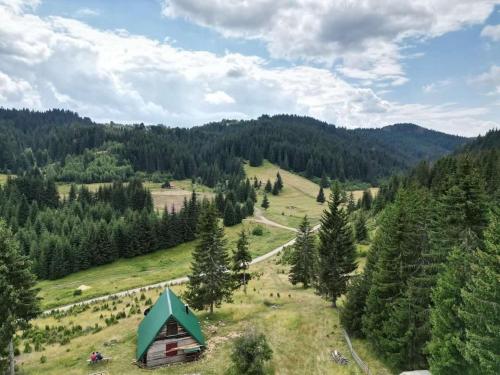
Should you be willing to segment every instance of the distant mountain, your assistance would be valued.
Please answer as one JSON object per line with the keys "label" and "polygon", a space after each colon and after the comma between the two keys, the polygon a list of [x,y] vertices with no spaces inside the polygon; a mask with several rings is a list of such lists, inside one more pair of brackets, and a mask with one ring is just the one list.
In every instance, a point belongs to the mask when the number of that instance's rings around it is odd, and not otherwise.
{"label": "distant mountain", "polygon": [[[412,124],[399,124],[378,129],[362,129],[350,130],[325,123],[309,117],[289,115],[263,116],[255,120],[235,121],[226,120],[188,129],[160,126],[98,124],[69,111],[55,110],[43,112],[0,109],[0,170],[19,173],[34,164],[40,167],[51,166],[52,172],[56,174],[64,167],[68,155],[83,155],[86,149],[94,151],[100,156],[104,150],[118,161],[119,165],[130,164],[135,171],[153,172],[157,171],[168,172],[175,178],[188,178],[199,177],[210,186],[233,175],[242,173],[241,163],[244,159],[257,166],[265,159],[310,178],[326,175],[334,179],[374,182],[395,172],[408,169],[422,159],[433,160],[453,151],[467,142],[465,138],[429,130]],[[94,165],[94,170],[102,167]],[[115,163],[114,158],[109,163]]]}
{"label": "distant mountain", "polygon": [[410,123],[390,125],[379,129],[355,129],[356,132],[382,143],[391,149],[393,153],[410,164],[414,163],[421,160],[434,160],[459,148],[471,140],[463,137],[448,134],[424,128]]}

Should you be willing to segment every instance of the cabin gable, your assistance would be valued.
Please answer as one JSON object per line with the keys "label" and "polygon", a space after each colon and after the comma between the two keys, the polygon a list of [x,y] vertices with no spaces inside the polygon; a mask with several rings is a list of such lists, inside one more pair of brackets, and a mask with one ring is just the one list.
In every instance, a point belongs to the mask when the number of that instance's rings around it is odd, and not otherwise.
{"label": "cabin gable", "polygon": [[171,363],[193,360],[197,358],[205,346],[205,341],[198,320],[191,310],[179,300],[177,296],[168,288],[159,298],[140,324],[138,332],[137,357],[137,361],[144,366],[149,367],[155,367]]}

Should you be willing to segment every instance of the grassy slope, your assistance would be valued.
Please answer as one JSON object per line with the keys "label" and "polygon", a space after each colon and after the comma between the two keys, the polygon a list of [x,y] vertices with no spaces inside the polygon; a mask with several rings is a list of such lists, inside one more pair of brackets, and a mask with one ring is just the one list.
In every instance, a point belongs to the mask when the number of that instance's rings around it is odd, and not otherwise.
{"label": "grassy slope", "polygon": [[[252,178],[255,176],[265,184],[268,179],[274,184],[278,170],[284,182],[284,188],[279,196],[268,195],[270,202],[270,208],[263,214],[268,218],[281,224],[297,228],[303,216],[307,214],[313,224],[318,223],[325,206],[317,203],[316,198],[319,191],[319,185],[296,174],[283,170],[265,160],[261,167],[252,167],[247,164],[245,166],[245,171],[248,177]],[[259,194],[257,206],[260,207],[263,194],[263,186]],[[353,191],[355,199],[359,199],[362,195],[362,191]],[[324,189],[325,197],[328,199],[330,193],[329,189]],[[375,194],[379,189],[373,188],[371,193]]]}
{"label": "grassy slope", "polygon": [[[208,339],[210,349],[201,361],[153,370],[154,374],[222,374],[228,367],[228,358],[233,338],[251,325],[255,325],[266,334],[274,353],[273,359],[269,366],[269,373],[290,374],[361,374],[350,356],[341,332],[337,311],[310,290],[294,287],[287,281],[286,267],[275,264],[275,258],[251,267],[253,271],[263,272],[259,280],[251,280],[246,297],[240,290],[235,295],[234,304],[224,304],[210,320],[205,312],[197,313],[203,323],[203,330]],[[21,368],[28,374],[84,374],[105,370],[112,374],[144,374],[150,372],[139,369],[131,364],[134,358],[137,327],[141,319],[141,315],[136,315],[122,320],[116,325],[104,328],[101,332],[73,339],[70,344],[61,347],[57,344],[48,347],[43,351],[20,356]],[[84,327],[98,323],[105,326],[104,321],[99,315],[109,316],[111,311],[92,312],[89,310],[76,316],[64,317],[58,323],[52,318],[39,319],[34,323],[42,327],[46,324],[59,324],[68,325],[73,322]],[[375,374],[388,374],[387,369],[368,351],[363,342],[355,342],[356,348]],[[108,364],[100,364],[90,369],[85,361],[92,350],[99,350],[114,359]],[[337,349],[350,360],[349,366],[340,366],[331,361],[330,352]],[[117,311],[128,310],[125,306],[133,297],[126,297],[117,306]],[[158,289],[145,292],[154,300],[158,297]],[[41,365],[40,360],[41,355],[47,356],[47,363]],[[175,292],[180,292],[184,287],[175,287]],[[115,339],[114,345],[104,345]]]}
{"label": "grassy slope", "polygon": [[0,174],[0,185],[2,185],[7,181],[8,175],[4,174]]}
{"label": "grassy slope", "polygon": [[[162,250],[146,255],[129,259],[121,259],[110,264],[75,273],[59,280],[46,280],[39,282],[37,286],[42,289],[39,294],[43,299],[43,308],[49,308],[71,303],[76,301],[129,289],[184,276],[188,274],[191,260],[191,253],[195,246],[196,241],[189,243],[182,244],[173,248]],[[266,227],[263,236],[251,236],[250,251],[254,257],[266,253],[293,238],[294,234],[286,230],[273,227]],[[249,230],[258,224],[247,222],[230,228],[224,228],[227,236],[229,249],[234,249],[238,235],[242,228]],[[73,291],[81,285],[86,285],[92,287],[77,297],[73,296]]]}

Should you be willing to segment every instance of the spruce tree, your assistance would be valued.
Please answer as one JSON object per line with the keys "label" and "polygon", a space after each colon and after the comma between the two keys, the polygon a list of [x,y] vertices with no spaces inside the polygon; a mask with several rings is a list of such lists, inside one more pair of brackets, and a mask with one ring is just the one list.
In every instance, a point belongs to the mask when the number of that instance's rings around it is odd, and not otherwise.
{"label": "spruce tree", "polygon": [[312,229],[306,215],[301,222],[294,246],[289,277],[290,282],[294,285],[302,283],[304,288],[307,288],[312,285],[315,279],[317,259],[317,256]]}
{"label": "spruce tree", "polygon": [[278,170],[277,174],[276,179],[275,185],[276,183],[279,193],[283,188],[284,186],[282,178]]}
{"label": "spruce tree", "polygon": [[328,178],[324,172],[321,177],[320,186],[323,188],[328,188],[330,184]]}
{"label": "spruce tree", "polygon": [[462,351],[473,373],[489,375],[500,374],[500,213],[498,209],[492,213],[490,224],[485,234],[485,250],[478,248],[470,259],[470,276],[467,284],[461,293],[463,303],[459,309],[459,316],[464,323],[466,338],[465,347]]}
{"label": "spruce tree", "polygon": [[463,301],[461,291],[466,286],[470,272],[470,262],[474,251],[479,244],[479,240],[473,232],[469,230],[466,237],[460,246],[455,247],[447,258],[444,268],[438,277],[436,286],[432,293],[433,307],[431,311],[431,339],[427,347],[429,354],[430,369],[432,373],[441,374],[474,374],[465,359],[466,337],[465,323],[457,313]]}
{"label": "spruce tree", "polygon": [[244,291],[246,295],[246,288],[248,280],[247,270],[248,270],[250,263],[252,259],[251,255],[249,251],[249,245],[248,236],[243,228],[238,239],[236,249],[233,253],[232,262],[232,270],[239,287],[242,283],[244,287]]}
{"label": "spruce tree", "polygon": [[356,207],[356,202],[355,204],[354,196],[352,192],[350,192],[350,193],[347,200],[347,213],[350,214],[355,211]]}
{"label": "spruce tree", "polygon": [[229,259],[226,248],[226,242],[223,229],[218,223],[217,214],[215,208],[211,206],[200,215],[199,232],[199,242],[195,248],[185,297],[188,302],[193,308],[201,310],[207,306],[210,308],[210,313],[213,313],[214,306],[219,306],[224,301],[231,302],[232,290],[231,276],[229,272]]}
{"label": "spruce tree", "polygon": [[355,223],[355,229],[356,241],[359,242],[365,241],[368,237],[368,234],[366,226],[366,218],[364,213],[360,212],[357,216]]}
{"label": "spruce tree", "polygon": [[[0,302],[0,320],[1,324],[0,335],[0,357],[9,356],[9,364],[12,374],[14,369],[14,356],[12,340],[14,335],[18,330],[27,328],[30,320],[36,317],[39,312],[39,301],[36,295],[38,290],[34,289],[35,283],[35,278],[30,271],[31,264],[26,257],[20,255],[19,248],[19,244],[14,238],[13,234],[7,227],[4,221],[0,219]],[[0,370],[2,370],[0,362]]]}
{"label": "spruce tree", "polygon": [[271,193],[273,188],[273,187],[270,180],[268,179],[264,188],[265,192],[267,193]]}
{"label": "spruce tree", "polygon": [[235,210],[233,205],[231,201],[227,201],[224,212],[223,222],[225,226],[232,226],[236,224],[237,220]]}
{"label": "spruce tree", "polygon": [[323,212],[319,234],[320,239],[318,251],[319,255],[317,292],[332,302],[333,307],[336,307],[336,301],[339,296],[345,293],[350,275],[356,268],[356,254],[352,231],[348,223],[346,212],[341,206],[341,192],[338,183],[335,183],[332,188],[332,192],[328,204],[328,208]]}
{"label": "spruce tree", "polygon": [[277,195],[279,195],[280,190],[278,184],[278,182],[276,181],[273,186],[272,189],[272,194],[276,196]]}
{"label": "spruce tree", "polygon": [[[425,341],[427,341],[425,312],[428,308],[428,301],[419,294],[416,294],[420,287],[424,296],[430,294],[430,288],[419,284],[417,277],[420,271],[421,254],[429,247],[427,232],[429,219],[428,197],[424,190],[412,188],[400,190],[394,203],[386,207],[380,222],[380,226],[370,251],[377,251],[376,263],[373,268],[364,316],[362,317],[363,331],[369,340],[388,360],[392,365],[398,368],[404,367],[415,368],[422,362]],[[424,310],[424,315],[415,316]]]}
{"label": "spruce tree", "polygon": [[70,202],[74,202],[77,198],[77,189],[75,184],[71,184],[68,196],[68,201]]}
{"label": "spruce tree", "polygon": [[264,194],[261,206],[262,207],[267,210],[268,207],[269,209],[270,203],[268,199],[267,194]]}
{"label": "spruce tree", "polygon": [[319,192],[316,198],[316,201],[321,204],[322,204],[326,201],[324,193],[323,188],[324,187],[320,186]]}
{"label": "spruce tree", "polygon": [[361,201],[361,208],[364,210],[370,210],[372,205],[373,199],[370,189],[368,189],[363,192],[363,193]]}

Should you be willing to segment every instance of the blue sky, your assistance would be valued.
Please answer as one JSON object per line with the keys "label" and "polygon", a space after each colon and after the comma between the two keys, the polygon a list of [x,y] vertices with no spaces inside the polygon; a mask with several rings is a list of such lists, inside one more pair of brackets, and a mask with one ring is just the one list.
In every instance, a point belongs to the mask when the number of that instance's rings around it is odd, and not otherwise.
{"label": "blue sky", "polygon": [[45,109],[56,107],[70,109],[99,121],[161,123],[174,126],[191,126],[225,118],[255,118],[261,114],[292,113],[311,116],[344,127],[378,127],[398,122],[410,122],[450,133],[472,136],[500,126],[500,0],[424,0],[417,2],[404,2],[393,0],[338,1],[304,0],[237,0],[230,2],[222,0],[77,1],[45,0],[0,0],[0,106]]}

